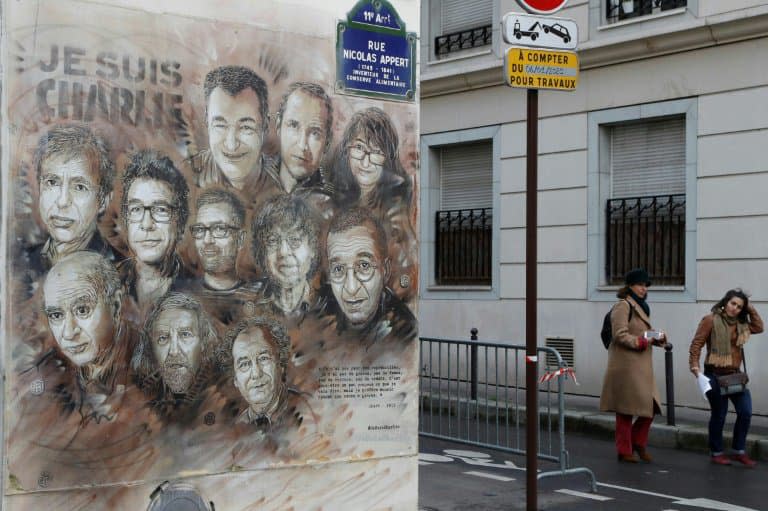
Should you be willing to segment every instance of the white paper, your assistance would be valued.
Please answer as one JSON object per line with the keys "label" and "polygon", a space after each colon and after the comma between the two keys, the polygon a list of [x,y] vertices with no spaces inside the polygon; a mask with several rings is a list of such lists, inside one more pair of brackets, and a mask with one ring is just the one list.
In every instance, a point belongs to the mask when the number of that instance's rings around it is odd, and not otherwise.
{"label": "white paper", "polygon": [[698,374],[697,381],[698,387],[706,401],[706,393],[711,390],[710,379],[700,372]]}

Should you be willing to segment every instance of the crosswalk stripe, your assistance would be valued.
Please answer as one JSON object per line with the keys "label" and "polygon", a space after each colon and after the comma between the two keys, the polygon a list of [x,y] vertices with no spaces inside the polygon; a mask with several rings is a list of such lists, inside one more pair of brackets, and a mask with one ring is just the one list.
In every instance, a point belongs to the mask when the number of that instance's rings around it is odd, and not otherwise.
{"label": "crosswalk stripe", "polygon": [[613,500],[613,498],[597,494],[581,492],[573,490],[567,489],[558,489],[560,490],[555,490],[556,492],[578,497],[590,499],[600,501],[604,501]]}
{"label": "crosswalk stripe", "polygon": [[472,475],[480,477],[502,481],[504,482],[515,481],[515,479],[494,474],[474,471],[462,472],[467,475]]}

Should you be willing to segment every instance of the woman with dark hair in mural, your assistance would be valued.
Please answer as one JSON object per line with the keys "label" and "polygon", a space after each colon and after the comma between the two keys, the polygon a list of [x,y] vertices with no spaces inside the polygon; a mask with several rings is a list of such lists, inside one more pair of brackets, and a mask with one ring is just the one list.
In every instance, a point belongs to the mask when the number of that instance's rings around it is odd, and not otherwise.
{"label": "woman with dark hair in mural", "polygon": [[399,139],[395,127],[387,114],[379,108],[371,107],[356,113],[352,116],[334,153],[332,177],[336,208],[340,210],[359,207],[369,210],[382,224],[390,241],[389,255],[392,267],[390,286],[399,297],[408,300],[413,294],[413,280],[416,276],[416,236],[411,223],[411,203],[413,195],[412,178],[405,171],[399,157]]}

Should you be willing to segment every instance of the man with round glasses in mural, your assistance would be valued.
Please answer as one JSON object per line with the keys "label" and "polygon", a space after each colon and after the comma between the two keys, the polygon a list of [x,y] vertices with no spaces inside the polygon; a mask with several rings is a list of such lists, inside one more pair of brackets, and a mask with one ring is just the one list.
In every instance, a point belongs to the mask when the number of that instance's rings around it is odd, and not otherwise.
{"label": "man with round glasses in mural", "polygon": [[354,208],[336,216],[331,223],[327,237],[326,252],[328,264],[327,271],[331,289],[324,310],[335,319],[337,331],[357,339],[364,344],[379,344],[395,341],[406,343],[414,339],[416,334],[416,319],[408,308],[385,286],[391,266],[387,254],[386,234],[377,220],[366,210]]}
{"label": "man with round glasses in mural", "polygon": [[268,201],[254,222],[253,233],[253,247],[255,258],[265,274],[264,300],[260,305],[261,311],[284,318],[289,327],[302,322],[308,312],[317,309],[318,304],[315,279],[319,263],[318,244],[318,228],[308,205],[297,196],[280,195]]}
{"label": "man with round glasses in mural", "polygon": [[238,259],[241,254],[246,235],[244,228],[246,217],[245,209],[239,198],[231,191],[219,188],[210,188],[203,191],[196,201],[196,215],[189,229],[203,273],[202,278],[189,287],[189,291],[197,296],[217,324],[217,328],[223,333],[222,327],[231,326],[238,318],[246,302],[256,303],[263,287],[262,282],[246,283],[238,271]]}

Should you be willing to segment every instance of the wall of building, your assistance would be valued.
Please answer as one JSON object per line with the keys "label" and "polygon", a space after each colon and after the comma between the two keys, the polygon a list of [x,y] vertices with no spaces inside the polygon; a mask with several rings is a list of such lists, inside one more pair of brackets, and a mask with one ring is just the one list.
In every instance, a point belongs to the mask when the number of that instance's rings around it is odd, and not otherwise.
{"label": "wall of building", "polygon": [[[395,11],[399,18],[375,23],[402,23],[402,38],[419,31],[420,5],[416,0],[251,1],[44,0],[2,2],[2,268],[2,317],[0,422],[3,426],[1,508],[10,510],[196,509],[416,509],[417,499],[417,379],[418,203],[418,140],[418,91],[406,97],[352,95],[337,84],[339,23],[359,9]],[[360,214],[363,201],[334,193],[330,171],[355,164],[348,152],[359,133],[343,134],[353,118],[370,128],[362,161],[382,153],[379,201],[398,206],[397,228],[373,205]],[[242,236],[229,256],[210,248],[215,226],[202,210],[223,203],[196,201],[212,188],[228,193],[245,208],[244,220],[229,212],[224,239]],[[96,196],[109,171],[95,165],[98,149],[70,152],[74,138],[46,144],[58,129],[95,133],[111,148],[105,153],[115,169],[113,193]],[[351,210],[359,213],[334,231],[344,282],[356,282],[368,292],[347,308],[327,263],[334,257],[325,236],[332,220]],[[207,97],[203,88],[210,71],[227,65],[227,80],[243,65],[260,76],[268,93],[264,124],[255,81],[231,92],[220,82]],[[318,180],[313,185],[286,191],[281,182],[289,158]],[[279,300],[295,265],[305,290],[294,309],[286,311]],[[82,224],[88,250],[71,250],[57,235]],[[235,273],[235,289],[211,288],[205,279],[218,271]],[[249,172],[242,189],[229,180],[223,165]],[[172,239],[160,265],[146,257],[150,249]],[[270,245],[290,246],[293,259],[270,255]],[[206,250],[192,237],[191,224],[202,224]],[[55,215],[44,187],[60,187]],[[139,204],[141,222],[131,219],[124,201]],[[139,268],[150,267],[169,280],[143,277]],[[124,181],[132,166],[155,170]],[[139,239],[138,231],[159,231],[162,238]],[[213,131],[226,130],[226,142],[216,146]],[[224,176],[213,186],[204,181],[205,173]],[[237,166],[255,153],[255,163],[245,170]],[[183,202],[189,207],[189,222],[182,223]],[[294,147],[289,128],[301,133]],[[312,82],[292,93],[295,82]],[[183,357],[174,346],[191,346]],[[143,294],[159,281],[161,291]],[[220,261],[231,256],[234,271]]]}
{"label": "wall of building", "polygon": [[[765,29],[758,27],[768,12],[766,2],[723,3],[700,0],[678,14],[627,23],[625,27],[594,27],[594,18],[605,7],[594,1],[573,1],[556,16],[574,19],[579,24],[581,72],[576,92],[543,91],[539,92],[539,130],[538,329],[541,346],[547,336],[574,338],[575,366],[580,386],[568,383],[568,392],[599,396],[607,354],[598,341],[602,318],[611,303],[611,290],[594,285],[589,272],[599,272],[590,244],[590,215],[595,205],[590,202],[590,174],[598,171],[590,153],[590,114],[624,107],[642,109],[674,100],[692,100],[694,176],[694,202],[695,277],[685,290],[651,288],[649,301],[655,326],[665,329],[675,347],[675,379],[677,404],[704,407],[688,369],[688,345],[699,320],[727,289],[739,286],[750,292],[760,312],[768,301],[768,283],[765,279],[768,251],[761,232],[768,228],[768,208],[761,196],[768,174],[768,165],[758,143],[768,135],[768,70],[756,61],[768,50]],[[494,242],[499,246],[497,295],[482,299],[462,299],[461,293],[430,292],[420,303],[421,336],[468,338],[470,327],[480,328],[480,337],[524,345],[525,248],[525,91],[502,85],[502,54],[506,44],[496,39],[487,54],[428,61],[423,39],[422,102],[422,136],[493,126],[500,127],[497,167],[500,227]],[[745,351],[754,388],[768,380],[768,373],[759,366],[768,356],[766,335],[755,336]],[[768,414],[768,396],[753,392],[756,413]],[[507,11],[520,11],[515,2],[497,2],[494,22]],[[656,356],[656,375],[663,396],[663,355]],[[719,35],[714,37],[699,32],[704,27]]]}

